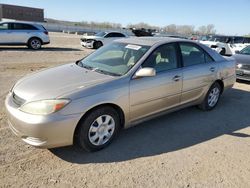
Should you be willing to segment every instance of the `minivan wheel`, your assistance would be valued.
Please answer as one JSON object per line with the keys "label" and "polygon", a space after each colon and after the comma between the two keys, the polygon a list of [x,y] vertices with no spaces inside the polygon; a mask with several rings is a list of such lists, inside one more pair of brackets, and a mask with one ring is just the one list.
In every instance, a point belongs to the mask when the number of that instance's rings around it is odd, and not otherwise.
{"label": "minivan wheel", "polygon": [[219,83],[215,82],[210,88],[202,104],[199,105],[199,107],[203,110],[211,110],[216,107],[217,104],[220,98],[221,93],[222,89]]}
{"label": "minivan wheel", "polygon": [[76,140],[81,148],[85,149],[87,151],[97,151],[102,149],[111,143],[114,138],[117,134],[120,128],[120,119],[118,114],[114,108],[106,106],[108,107],[101,107],[91,112],[80,122],[79,127],[76,134]]}
{"label": "minivan wheel", "polygon": [[31,38],[28,42],[28,47],[34,50],[37,50],[41,48],[42,47],[42,43],[40,39],[36,38]]}
{"label": "minivan wheel", "polygon": [[95,41],[93,45],[94,49],[97,49],[101,47],[102,46],[103,46],[102,42],[100,41],[96,41],[96,43]]}

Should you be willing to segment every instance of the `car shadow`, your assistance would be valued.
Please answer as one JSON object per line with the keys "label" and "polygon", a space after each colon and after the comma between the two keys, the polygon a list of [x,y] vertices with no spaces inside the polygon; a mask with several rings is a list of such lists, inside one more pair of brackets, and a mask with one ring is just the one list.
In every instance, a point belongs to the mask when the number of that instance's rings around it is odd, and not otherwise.
{"label": "car shadow", "polygon": [[73,48],[57,47],[44,47],[38,50],[33,50],[26,47],[0,47],[0,51],[31,51],[35,52],[46,51],[56,51],[54,52],[59,51],[59,52],[62,51],[82,51],[81,49]]}
{"label": "car shadow", "polygon": [[250,136],[243,133],[233,133],[247,127],[250,125],[250,118],[245,118],[250,116],[250,103],[244,103],[242,98],[250,98],[250,92],[235,89],[231,89],[224,93],[218,105],[214,110],[207,112],[202,111],[194,107],[187,108],[143,123],[130,129],[123,130],[110,146],[100,151],[92,153],[88,153],[75,146],[71,146],[60,148],[50,149],[51,152],[58,157],[66,161],[79,164],[96,163],[105,163],[118,162],[130,160],[137,158],[152,156],[179,150],[181,149],[190,147],[226,134],[227,135],[237,137],[244,139]]}
{"label": "car shadow", "polygon": [[236,80],[238,83],[247,84],[249,85],[250,83],[250,81],[242,80],[238,79]]}

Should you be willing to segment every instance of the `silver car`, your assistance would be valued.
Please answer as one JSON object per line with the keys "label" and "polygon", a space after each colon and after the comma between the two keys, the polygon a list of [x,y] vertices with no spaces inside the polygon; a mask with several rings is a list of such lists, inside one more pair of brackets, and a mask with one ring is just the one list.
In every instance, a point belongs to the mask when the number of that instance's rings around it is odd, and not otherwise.
{"label": "silver car", "polygon": [[0,45],[26,45],[30,48],[36,50],[41,49],[42,45],[49,44],[50,42],[48,32],[42,25],[36,24],[17,22],[1,22],[0,25]]}
{"label": "silver car", "polygon": [[31,145],[44,148],[49,148],[70,145],[77,142],[84,150],[92,151],[100,150],[109,144],[121,129],[129,127],[159,115],[193,105],[197,105],[204,110],[211,110],[216,106],[223,91],[233,86],[236,80],[235,71],[235,62],[226,60],[220,55],[204,45],[182,39],[147,37],[143,38],[135,38],[121,39],[99,49],[83,59],[76,62],[45,70],[25,77],[17,82],[10,91],[5,102],[11,130],[25,142]]}
{"label": "silver car", "polygon": [[247,47],[238,52],[234,55],[232,56],[236,61],[237,66],[236,67],[236,75],[237,79],[241,80],[250,81],[250,46],[247,46]]}

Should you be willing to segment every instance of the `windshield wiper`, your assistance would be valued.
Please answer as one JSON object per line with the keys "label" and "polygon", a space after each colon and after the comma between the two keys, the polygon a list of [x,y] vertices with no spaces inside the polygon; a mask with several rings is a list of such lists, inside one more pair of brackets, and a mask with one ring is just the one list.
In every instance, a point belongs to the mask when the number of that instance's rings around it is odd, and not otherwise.
{"label": "windshield wiper", "polygon": [[94,71],[104,74],[114,76],[121,76],[121,74],[108,72],[109,71],[102,70],[95,68],[97,69],[93,69]]}
{"label": "windshield wiper", "polygon": [[89,70],[93,70],[94,67],[92,67],[88,65],[84,64],[80,61],[78,61],[75,63],[79,66]]}

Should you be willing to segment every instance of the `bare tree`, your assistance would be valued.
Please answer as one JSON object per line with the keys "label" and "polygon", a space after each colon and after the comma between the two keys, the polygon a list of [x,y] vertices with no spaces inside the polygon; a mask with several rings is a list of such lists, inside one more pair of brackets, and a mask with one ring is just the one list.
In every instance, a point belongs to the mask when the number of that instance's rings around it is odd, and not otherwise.
{"label": "bare tree", "polygon": [[204,26],[199,27],[197,32],[199,33],[197,34],[204,35],[215,34],[216,33],[215,26],[212,24],[208,24],[210,25]]}
{"label": "bare tree", "polygon": [[177,27],[178,29],[178,33],[182,34],[183,35],[190,35],[194,33],[195,31],[195,27],[192,25],[181,25]]}
{"label": "bare tree", "polygon": [[171,25],[166,26],[163,28],[163,32],[164,31],[168,33],[174,34],[178,33],[178,30],[176,25],[175,24],[171,24]]}

